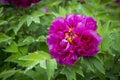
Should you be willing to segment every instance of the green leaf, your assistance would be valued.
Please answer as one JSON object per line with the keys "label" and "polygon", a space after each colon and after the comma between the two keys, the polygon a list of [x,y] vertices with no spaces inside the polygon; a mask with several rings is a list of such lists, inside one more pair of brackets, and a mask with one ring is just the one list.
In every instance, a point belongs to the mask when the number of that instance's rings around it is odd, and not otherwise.
{"label": "green leaf", "polygon": [[11,39],[12,38],[8,36],[3,33],[0,33],[0,43],[3,42],[7,41]]}
{"label": "green leaf", "polygon": [[3,10],[3,6],[1,9],[0,7],[0,14],[1,14]]}
{"label": "green leaf", "polygon": [[25,76],[26,75],[32,78],[32,80],[42,80],[42,76],[37,72],[32,70],[28,70],[30,71],[25,72]]}
{"label": "green leaf", "polygon": [[101,2],[102,7],[103,6],[111,2],[113,0],[104,0],[102,1]]}
{"label": "green leaf", "polygon": [[67,79],[68,80],[76,80],[76,76],[75,72],[68,67],[64,67],[61,72],[62,74],[66,75]]}
{"label": "green leaf", "polygon": [[83,77],[84,77],[83,71],[81,65],[79,64],[73,64],[75,65],[70,67],[70,68],[77,73]]}
{"label": "green leaf", "polygon": [[30,44],[35,42],[35,41],[34,37],[30,36],[28,36],[24,39],[25,38],[20,38],[20,40],[18,42],[18,46],[23,46],[30,45]]}
{"label": "green leaf", "polygon": [[29,27],[32,22],[32,18],[29,14],[27,17],[27,26]]}
{"label": "green leaf", "polygon": [[27,70],[26,71],[33,68],[33,67],[39,63],[39,61],[18,61],[18,65],[19,65],[23,67],[27,67]]}
{"label": "green leaf", "polygon": [[[50,2],[52,3],[48,5],[53,6],[54,6],[59,4],[61,1],[62,0],[58,0],[54,1],[56,0],[51,0]],[[53,2],[51,2],[51,1],[52,1]]]}
{"label": "green leaf", "polygon": [[46,60],[41,60],[40,63],[40,67],[45,68],[43,69],[47,69]]}
{"label": "green leaf", "polygon": [[34,67],[38,64],[39,64],[39,61],[30,61],[32,60],[26,61],[19,61],[21,60],[17,61],[18,65],[23,67],[27,67],[25,71],[26,72]]}
{"label": "green leaf", "polygon": [[13,30],[14,30],[15,34],[17,34],[17,33],[26,21],[27,20],[27,16],[25,15],[21,17],[20,16],[19,22],[17,26],[15,26]]}
{"label": "green leaf", "polygon": [[102,73],[103,74],[105,74],[105,69],[104,71],[103,63],[101,63],[101,61],[95,57],[91,57],[87,58],[84,58],[85,63],[92,72],[96,72],[94,71],[96,70]]}
{"label": "green leaf", "polygon": [[26,55],[28,51],[28,46],[20,46],[19,49],[20,53],[23,53],[21,54]]}
{"label": "green leaf", "polygon": [[38,42],[40,41],[41,42],[45,42],[46,41],[46,37],[43,35],[42,35],[38,37],[39,38],[35,40]]}
{"label": "green leaf", "polygon": [[96,61],[93,63],[96,69],[100,72],[104,74],[105,74],[105,70],[103,66],[99,61]]}
{"label": "green leaf", "polygon": [[94,66],[90,60],[90,58],[86,57],[88,58],[84,57],[84,65],[86,65],[86,66],[90,71],[95,72],[94,67]]}
{"label": "green leaf", "polygon": [[114,39],[113,40],[115,41],[111,42],[114,44],[112,44],[112,48],[117,51],[120,52],[120,43],[119,45],[120,41],[120,32],[119,31],[115,31],[112,36]]}
{"label": "green leaf", "polygon": [[109,31],[111,23],[111,20],[108,21],[103,24],[100,19],[99,21],[98,19],[98,26],[99,26],[97,30],[97,32],[101,34],[103,38],[105,36],[106,38],[106,34],[111,33]]}
{"label": "green leaf", "polygon": [[93,64],[95,68],[96,69],[103,74],[105,74],[105,70],[102,63],[96,58],[95,57],[91,57],[90,60],[91,64]]}
{"label": "green leaf", "polygon": [[3,7],[1,7],[0,10],[0,17],[4,14],[2,13],[3,11]]}
{"label": "green leaf", "polygon": [[38,16],[34,16],[33,18],[32,16],[32,21],[34,21],[36,23],[40,23],[40,20]]}
{"label": "green leaf", "polygon": [[86,1],[87,5],[92,4],[90,6],[96,7],[96,9],[99,5],[100,0],[88,0]]}
{"label": "green leaf", "polygon": [[4,51],[14,53],[20,52],[18,50],[18,47],[16,43],[14,42],[12,42],[9,46],[8,45]]}
{"label": "green leaf", "polygon": [[57,63],[55,59],[50,59],[52,60],[47,60],[47,70],[48,80],[51,80],[49,79],[53,78],[54,72],[56,68],[57,70]]}
{"label": "green leaf", "polygon": [[19,58],[23,56],[19,53],[15,53],[17,54],[13,54],[6,59],[5,61],[8,62],[13,62],[17,63]]}
{"label": "green leaf", "polygon": [[21,71],[16,73],[8,79],[6,80],[34,80],[23,72],[25,71]]}
{"label": "green leaf", "polygon": [[59,15],[58,13],[52,11],[52,14],[56,17],[60,16]]}
{"label": "green leaf", "polygon": [[35,70],[37,73],[38,71],[40,75],[38,75],[42,77],[40,78],[43,80],[48,80],[47,73],[46,69],[43,68],[38,65],[38,66],[35,67]]}
{"label": "green leaf", "polygon": [[81,70],[76,71],[77,73],[83,77],[84,77],[84,75],[82,69],[79,69]]}
{"label": "green leaf", "polygon": [[20,58],[18,59],[21,60],[27,60],[36,61],[45,60],[50,58],[50,55],[47,53],[43,51],[36,51],[38,52],[30,53],[27,55]]}
{"label": "green leaf", "polygon": [[27,55],[19,58],[18,64],[24,67],[27,67],[26,70],[27,71],[31,69],[37,65],[38,64],[39,64],[43,67],[45,68],[45,64],[42,63],[43,59],[44,60],[50,59],[50,57],[48,53],[41,51],[36,51],[38,52],[30,53]]}
{"label": "green leaf", "polygon": [[66,15],[66,10],[64,8],[60,7],[59,8],[59,15],[64,16]]}
{"label": "green leaf", "polygon": [[84,5],[86,6],[81,6],[82,13],[88,15],[92,16],[93,14],[93,10],[91,8],[90,9],[88,5]]}
{"label": "green leaf", "polygon": [[28,45],[34,42],[35,41],[33,37],[29,36],[27,36],[23,41],[23,43],[28,44]]}
{"label": "green leaf", "polygon": [[0,21],[0,26],[8,23],[7,21],[1,20]]}
{"label": "green leaf", "polygon": [[110,48],[113,38],[111,37],[110,30],[109,31],[111,24],[110,26],[111,22],[110,20],[108,21],[103,24],[102,23],[98,21],[99,27],[97,31],[99,31],[97,32],[101,34],[99,35],[102,35],[101,50],[104,51],[108,51],[109,47]]}
{"label": "green leaf", "polygon": [[36,23],[40,23],[40,18],[38,18],[44,15],[45,14],[39,11],[34,11],[31,16],[32,21],[34,21]]}
{"label": "green leaf", "polygon": [[[98,56],[100,55],[95,55],[94,57],[101,62],[102,66],[104,64],[103,62],[103,58],[102,60],[101,57]],[[98,54],[99,54],[99,53],[98,52]]]}
{"label": "green leaf", "polygon": [[12,76],[17,72],[20,70],[10,69],[12,70],[7,70],[0,73],[0,78],[4,78],[1,80],[6,80]]}

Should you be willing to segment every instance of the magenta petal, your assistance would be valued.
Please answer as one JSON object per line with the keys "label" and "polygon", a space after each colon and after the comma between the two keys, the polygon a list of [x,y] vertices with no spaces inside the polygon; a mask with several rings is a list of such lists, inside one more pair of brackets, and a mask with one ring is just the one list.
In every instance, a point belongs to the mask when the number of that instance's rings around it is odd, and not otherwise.
{"label": "magenta petal", "polygon": [[74,14],[67,14],[65,20],[68,26],[70,27],[74,27]]}
{"label": "magenta petal", "polygon": [[79,22],[76,28],[73,28],[73,31],[74,33],[79,35],[80,34],[84,31],[86,30],[85,25],[80,22]]}
{"label": "magenta petal", "polygon": [[97,29],[97,25],[95,20],[91,17],[87,17],[86,22],[86,28],[89,29],[90,29],[95,31]]}
{"label": "magenta petal", "polygon": [[91,37],[99,44],[101,42],[102,38],[100,35],[95,32],[91,30],[87,30],[83,32],[82,35],[86,35]]}
{"label": "magenta petal", "polygon": [[68,43],[68,41],[64,39],[64,40],[61,41],[60,44],[61,47],[66,48],[66,47]]}
{"label": "magenta petal", "polygon": [[47,44],[49,45],[49,49],[50,48],[54,45],[59,41],[59,39],[57,35],[51,34],[52,35],[48,35],[47,38]]}
{"label": "magenta petal", "polygon": [[98,52],[99,51],[98,46],[101,41],[101,36],[94,32],[95,31],[89,30],[87,30],[83,32],[81,36],[82,36],[81,39],[82,43],[81,41],[81,47],[80,49],[79,47],[77,51],[79,56],[92,56]]}
{"label": "magenta petal", "polygon": [[50,33],[55,33],[59,31],[63,31],[62,32],[66,31],[66,30],[68,27],[65,22],[63,17],[58,17],[54,19],[51,26],[50,27],[49,33],[52,34]]}
{"label": "magenta petal", "polygon": [[85,16],[84,15],[72,14],[67,14],[65,20],[69,27],[73,27],[73,28],[77,27],[78,23],[80,23],[80,21],[83,25],[85,22]]}
{"label": "magenta petal", "polygon": [[[62,59],[61,59],[60,63],[63,64],[73,65],[74,63],[78,58],[78,56],[73,54],[74,55],[71,55],[67,56]],[[67,53],[70,54],[72,53]]]}
{"label": "magenta petal", "polygon": [[29,6],[33,3],[36,3],[40,1],[41,0],[11,0],[11,1],[15,7],[20,7],[25,8]]}
{"label": "magenta petal", "polygon": [[40,1],[41,0],[31,0],[31,3],[36,3]]}
{"label": "magenta petal", "polygon": [[18,7],[25,7],[23,8],[30,6],[31,4],[32,3],[28,0],[14,0],[12,1],[15,6]]}
{"label": "magenta petal", "polygon": [[73,65],[78,58],[78,55],[73,52],[65,51],[67,52],[62,52],[60,56],[59,54],[59,58],[58,56],[56,57],[55,57],[60,64],[62,64]]}

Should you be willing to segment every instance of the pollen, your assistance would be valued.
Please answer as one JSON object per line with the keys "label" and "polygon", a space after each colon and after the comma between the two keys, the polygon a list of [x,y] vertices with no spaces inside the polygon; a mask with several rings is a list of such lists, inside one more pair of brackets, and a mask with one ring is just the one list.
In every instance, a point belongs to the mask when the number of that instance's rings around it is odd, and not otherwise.
{"label": "pollen", "polygon": [[71,43],[72,42],[72,38],[70,36],[69,38],[68,36],[67,41]]}
{"label": "pollen", "polygon": [[69,28],[67,33],[65,33],[66,37],[66,39],[68,42],[72,43],[72,41],[77,35],[76,34],[72,32],[72,28]]}

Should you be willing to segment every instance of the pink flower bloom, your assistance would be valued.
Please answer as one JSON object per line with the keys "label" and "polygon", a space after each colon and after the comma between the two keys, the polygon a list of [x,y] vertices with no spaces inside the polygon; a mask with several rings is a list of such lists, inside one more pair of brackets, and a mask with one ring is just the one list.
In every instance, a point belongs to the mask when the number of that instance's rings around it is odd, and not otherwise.
{"label": "pink flower bloom", "polygon": [[65,17],[67,18],[60,17],[56,17],[58,18],[54,19],[50,27],[49,34],[47,37],[47,43],[49,47],[49,51],[52,57],[56,58],[56,59],[60,64],[64,64],[73,65],[75,61],[77,61],[80,56],[91,56],[95,55],[99,51],[98,46],[100,43],[102,39],[102,37],[94,31],[97,29],[97,25],[95,20],[91,17],[83,15],[73,14],[69,14]]}

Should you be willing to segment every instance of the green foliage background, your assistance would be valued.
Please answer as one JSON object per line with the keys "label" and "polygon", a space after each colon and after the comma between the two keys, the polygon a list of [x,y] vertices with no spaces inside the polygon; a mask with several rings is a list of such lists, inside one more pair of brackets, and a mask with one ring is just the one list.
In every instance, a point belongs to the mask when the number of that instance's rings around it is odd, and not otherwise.
{"label": "green foliage background", "polygon": [[[14,7],[11,5],[0,5],[0,80],[120,80],[120,4],[115,3],[114,0],[41,0],[40,2],[31,6],[27,8],[18,8]],[[99,46],[100,50],[97,55],[96,55],[92,57],[82,57],[76,62],[74,66],[62,65],[58,64],[55,59],[51,58],[49,54],[48,47],[46,44],[46,36],[48,32],[50,24],[54,18],[60,16],[64,16],[69,13],[73,13],[82,14],[93,16],[97,22],[98,26],[98,28],[97,32],[102,35],[102,42]],[[45,7],[49,8],[49,12],[45,12],[42,8],[47,8]]]}

